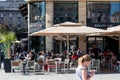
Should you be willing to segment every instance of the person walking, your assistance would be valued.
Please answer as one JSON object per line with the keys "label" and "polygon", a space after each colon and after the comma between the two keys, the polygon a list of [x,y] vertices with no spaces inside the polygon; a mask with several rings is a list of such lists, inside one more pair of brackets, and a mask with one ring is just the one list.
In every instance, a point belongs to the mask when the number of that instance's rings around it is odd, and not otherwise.
{"label": "person walking", "polygon": [[87,71],[87,69],[86,69],[91,63],[91,59],[89,55],[87,54],[84,55],[78,59],[78,66],[76,70],[76,79],[79,80],[90,80],[95,73],[95,71],[93,70]]}

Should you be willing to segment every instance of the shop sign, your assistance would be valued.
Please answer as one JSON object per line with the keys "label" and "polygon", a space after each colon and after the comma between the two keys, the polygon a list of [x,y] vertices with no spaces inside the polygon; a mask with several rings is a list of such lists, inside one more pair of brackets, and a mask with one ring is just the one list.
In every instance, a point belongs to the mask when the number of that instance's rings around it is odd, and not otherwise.
{"label": "shop sign", "polygon": [[120,23],[88,23],[87,26],[99,28],[103,29],[107,29],[109,27],[113,27],[119,25],[120,25]]}

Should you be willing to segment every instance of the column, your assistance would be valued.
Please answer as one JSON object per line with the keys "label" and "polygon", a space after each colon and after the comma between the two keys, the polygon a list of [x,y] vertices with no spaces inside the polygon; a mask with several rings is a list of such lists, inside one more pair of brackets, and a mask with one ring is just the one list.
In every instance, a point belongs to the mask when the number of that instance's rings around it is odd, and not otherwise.
{"label": "column", "polygon": [[[84,26],[85,24],[86,26],[86,15],[87,17],[86,12],[86,1],[84,0],[79,0],[78,5],[79,5],[78,10],[79,15],[78,13],[79,19],[80,24],[82,21]],[[80,48],[82,52],[86,52],[86,36],[80,36],[79,39],[79,48]]]}
{"label": "column", "polygon": [[78,4],[78,14],[79,12],[78,17],[79,15],[78,19],[81,24],[82,21],[85,26],[86,24],[86,15],[87,17],[86,12],[86,1],[79,1]]}
{"label": "column", "polygon": [[[53,8],[54,10],[53,6],[53,2],[51,1],[46,1],[46,28],[52,27],[53,25]],[[53,45],[52,41],[52,37],[46,37],[46,50],[49,50],[53,49],[52,45]]]}
{"label": "column", "polygon": [[77,47],[79,47],[82,52],[82,53],[86,53],[86,46],[87,48],[86,44],[87,42],[86,41],[86,37],[84,36],[80,36],[79,39],[79,44],[78,42],[79,46]]}

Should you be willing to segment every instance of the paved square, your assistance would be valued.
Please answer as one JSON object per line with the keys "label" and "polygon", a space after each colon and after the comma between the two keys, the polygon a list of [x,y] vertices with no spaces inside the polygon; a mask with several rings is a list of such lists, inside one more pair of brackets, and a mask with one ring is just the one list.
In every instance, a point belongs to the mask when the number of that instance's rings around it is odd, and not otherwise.
{"label": "paved square", "polygon": [[[43,75],[39,74],[38,75],[31,73],[28,75],[24,75],[20,73],[5,73],[3,69],[0,69],[0,80],[76,80],[75,77],[75,73],[71,73],[61,74],[50,73],[49,75],[47,74]],[[95,76],[90,80],[120,80],[120,74],[118,73],[114,74],[95,74]]]}

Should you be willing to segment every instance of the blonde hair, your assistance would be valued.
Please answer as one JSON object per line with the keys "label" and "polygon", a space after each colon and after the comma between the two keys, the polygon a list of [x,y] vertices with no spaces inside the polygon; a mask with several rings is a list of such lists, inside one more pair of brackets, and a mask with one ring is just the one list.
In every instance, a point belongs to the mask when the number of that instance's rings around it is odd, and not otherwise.
{"label": "blonde hair", "polygon": [[91,57],[87,54],[84,55],[78,59],[78,64],[81,65],[82,65],[82,63],[86,62],[84,61],[89,61],[87,62],[91,61]]}

